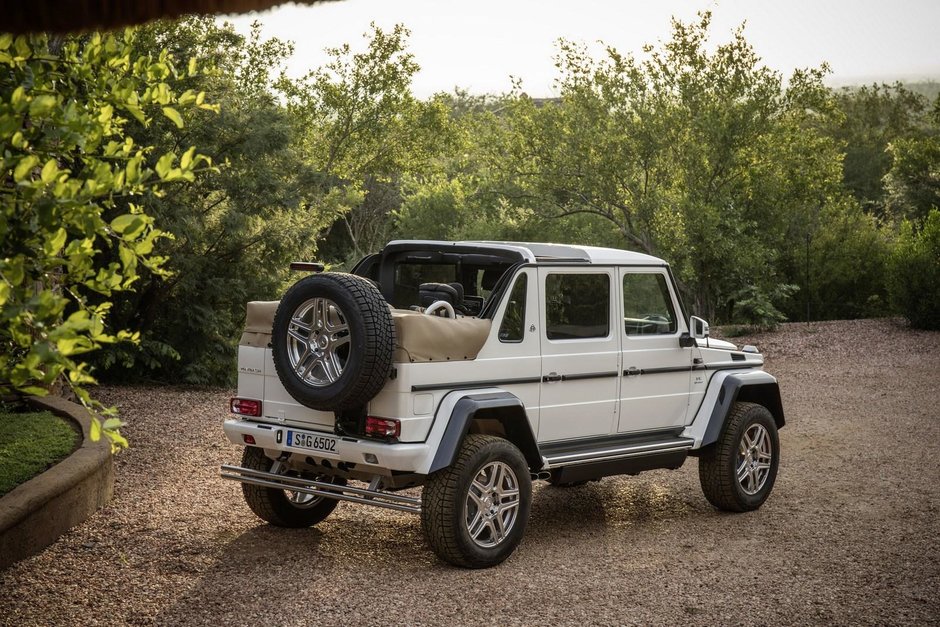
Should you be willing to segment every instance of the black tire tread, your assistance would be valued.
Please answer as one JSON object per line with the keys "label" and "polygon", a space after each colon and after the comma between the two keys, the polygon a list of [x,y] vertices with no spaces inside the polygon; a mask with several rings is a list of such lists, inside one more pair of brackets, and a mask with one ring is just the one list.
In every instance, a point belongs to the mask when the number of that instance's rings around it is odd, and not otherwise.
{"label": "black tire tread", "polygon": [[701,487],[706,498],[712,505],[719,509],[732,512],[742,512],[754,509],[741,501],[736,492],[737,488],[735,478],[726,470],[737,457],[738,442],[736,436],[742,424],[748,420],[750,414],[757,410],[767,411],[762,405],[748,402],[736,402],[732,408],[718,440],[709,451],[702,454],[699,459],[699,475]]}
{"label": "black tire tread", "polygon": [[[459,486],[462,477],[476,470],[470,465],[475,456],[483,449],[490,446],[506,445],[509,453],[515,452],[525,465],[524,457],[512,444],[503,438],[479,434],[467,435],[454,463],[448,467],[430,475],[423,489],[421,521],[424,534],[433,551],[443,560],[454,565],[469,568],[478,568],[496,565],[491,562],[478,559],[462,550],[454,519],[460,517],[463,496]],[[525,525],[525,520],[518,520],[517,524]],[[519,481],[529,480],[527,476]],[[506,553],[507,557],[511,550]]]}
{"label": "black tire tread", "polygon": [[[298,398],[291,391],[291,386],[284,385],[296,400],[314,409],[325,411],[339,411],[361,407],[374,397],[384,386],[391,370],[395,341],[395,327],[388,304],[376,286],[366,278],[344,273],[320,273],[300,280],[287,291],[282,300],[287,299],[296,291],[305,289],[307,280],[330,281],[338,288],[349,293],[355,302],[364,322],[366,331],[360,374],[340,393],[331,397],[328,402],[312,402],[308,399]],[[293,372],[282,372],[279,358],[275,356],[274,363],[279,379],[286,383],[288,377],[295,377]],[[273,329],[279,329],[284,315],[289,316],[293,313],[279,308],[275,314]],[[276,354],[282,349],[280,342],[272,341],[272,351]]]}
{"label": "black tire tread", "polygon": [[[307,528],[324,520],[338,506],[338,501],[331,499],[323,499],[317,506],[307,509],[299,509],[290,504],[282,490],[243,483],[241,483],[244,500],[253,513],[263,520],[275,526],[289,528]],[[262,449],[255,447],[245,447],[241,463],[243,467],[255,470],[268,471],[272,464],[272,460],[265,456]]]}

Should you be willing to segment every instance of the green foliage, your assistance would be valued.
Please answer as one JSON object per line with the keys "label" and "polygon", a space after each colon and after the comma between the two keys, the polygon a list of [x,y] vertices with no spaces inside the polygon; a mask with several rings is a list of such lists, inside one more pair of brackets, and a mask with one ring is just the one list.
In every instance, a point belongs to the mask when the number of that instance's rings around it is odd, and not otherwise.
{"label": "green foliage", "polygon": [[64,420],[46,411],[17,413],[7,410],[0,404],[0,497],[18,485],[28,480],[69,455],[75,448],[79,441],[79,436],[75,429]]}
{"label": "green foliage", "polygon": [[889,284],[892,301],[915,328],[934,330],[940,330],[940,210],[932,209],[919,230],[911,221],[903,221],[897,247],[890,259],[889,266]]}
{"label": "green foliage", "polygon": [[738,291],[735,295],[731,318],[737,321],[751,326],[762,331],[772,330],[788,318],[774,305],[791,297],[798,289],[796,285],[781,284],[774,287],[772,293],[766,294],[754,286],[748,286]]}
{"label": "green foliage", "polygon": [[[137,346],[116,346],[103,353],[98,363],[112,380],[146,378],[202,384],[233,382],[235,354],[247,300],[277,300],[289,279],[287,265],[291,260],[319,258],[346,264],[383,245],[390,233],[389,214],[400,205],[400,179],[426,167],[447,141],[447,110],[440,102],[415,100],[409,84],[418,66],[404,48],[407,31],[399,26],[389,32],[373,27],[364,51],[354,53],[349,45],[331,50],[332,62],[296,81],[282,72],[293,46],[276,39],[262,39],[258,23],[247,38],[209,18],[189,18],[181,21],[154,23],[142,29],[138,45],[144,50],[171,49],[176,55],[194,58],[206,71],[180,81],[179,87],[202,93],[221,107],[218,115],[184,111],[187,138],[221,167],[198,178],[192,185],[177,188],[148,203],[147,210],[172,237],[156,245],[173,277],[167,280],[146,274],[137,292],[124,295],[115,303],[113,320],[141,331],[142,339]],[[172,120],[131,131],[137,141],[169,150],[178,141]]]}
{"label": "green foliage", "polygon": [[866,212],[879,217],[886,217],[886,194],[884,178],[892,167],[894,156],[888,147],[896,142],[909,140],[919,136],[925,120],[928,100],[897,82],[893,85],[873,85],[839,90],[834,95],[840,114],[826,121],[821,126],[822,131],[840,143],[844,149],[843,172],[845,187],[858,201]]}
{"label": "green foliage", "polygon": [[332,60],[324,66],[295,81],[282,76],[277,85],[287,97],[288,111],[305,131],[302,143],[305,159],[319,174],[319,210],[331,216],[333,224],[323,252],[340,262],[351,262],[387,242],[390,230],[389,216],[400,204],[399,179],[428,169],[433,159],[450,145],[447,109],[442,98],[418,101],[411,92],[411,82],[419,67],[405,46],[409,31],[399,24],[388,32],[374,25],[366,35],[367,45],[363,52],[354,52],[349,44],[327,50]]}
{"label": "green foliage", "polygon": [[[96,361],[109,380],[156,380],[203,384],[231,383],[235,375],[236,345],[248,300],[276,300],[288,278],[288,261],[315,258],[318,233],[330,223],[321,206],[320,173],[303,157],[301,126],[281,105],[272,83],[292,46],[276,39],[263,40],[257,26],[248,38],[210,18],[189,18],[181,21],[153,23],[141,29],[136,47],[150,54],[166,48],[183,58],[192,58],[205,70],[194,76],[180,77],[173,86],[201,94],[219,107],[218,114],[198,109],[180,110],[185,126],[185,142],[195,144],[220,167],[215,171],[203,173],[190,185],[176,187],[147,202],[147,211],[171,238],[158,241],[156,251],[167,259],[164,267],[173,274],[167,280],[145,271],[136,291],[116,299],[112,318],[116,325],[136,328],[143,337],[138,345],[115,346],[102,353]],[[137,143],[155,145],[157,152],[170,151],[181,139],[172,119],[130,129]]]}
{"label": "green foliage", "polygon": [[[135,49],[135,31],[119,33],[49,40],[44,36],[0,36],[0,140],[3,176],[0,194],[0,393],[46,394],[48,387],[63,379],[87,408],[107,415],[115,412],[92,399],[86,387],[95,382],[81,356],[116,341],[137,339],[136,333],[106,331],[106,320],[114,294],[133,288],[143,270],[163,277],[165,258],[153,250],[164,235],[140,204],[167,184],[190,181],[210,163],[193,148],[158,151],[136,141],[126,132],[131,125],[150,126],[155,118],[177,122],[179,108],[208,107],[201,94],[173,89],[168,82],[194,73],[196,68],[180,69],[169,53],[141,54]],[[95,418],[95,430],[103,430],[115,449],[126,445],[115,420],[102,424]]]}
{"label": "green foliage", "polygon": [[794,284],[801,266],[791,254],[795,243],[827,225],[825,221],[847,205],[841,186],[839,144],[813,128],[835,114],[829,92],[821,82],[826,68],[796,72],[785,85],[783,77],[762,65],[739,29],[728,43],[709,47],[710,14],[703,14],[695,24],[674,23],[671,39],[648,48],[642,61],[608,48],[601,59],[592,58],[583,47],[562,40],[557,61],[559,100],[538,102],[524,95],[520,85],[508,96],[488,102],[458,94],[451,100],[460,144],[453,156],[443,157],[442,172],[408,184],[398,219],[400,233],[488,234],[488,238],[555,240],[630,248],[669,258],[696,310],[714,320],[731,319],[739,291],[751,287],[768,296],[781,284]]}
{"label": "green foliage", "polygon": [[394,237],[550,241],[631,248],[669,259],[688,302],[710,320],[771,327],[783,319],[858,317],[888,313],[887,271],[891,270],[893,303],[905,302],[896,278],[902,259],[913,259],[915,227],[903,227],[899,253],[886,265],[900,217],[919,224],[940,201],[940,100],[931,112],[927,99],[897,85],[833,92],[823,86],[825,66],[784,77],[763,65],[740,28],[720,45],[711,44],[710,14],[690,23],[674,22],[671,36],[635,58],[609,48],[598,58],[572,42],[559,42],[557,100],[529,99],[518,82],[508,95],[476,96],[461,92],[418,100],[410,88],[419,65],[407,48],[408,29],[371,27],[360,50],[346,44],[330,50],[330,62],[297,80],[283,72],[292,44],[262,37],[258,24],[247,38],[207,17],[152,23],[134,32],[54,39],[0,36],[0,119],[4,179],[0,186],[0,385],[37,393],[64,376],[85,404],[106,414],[87,394],[91,364],[110,379],[231,383],[245,301],[276,299],[288,280],[287,262],[315,257],[344,267]]}
{"label": "green foliage", "polygon": [[892,158],[892,168],[885,177],[885,185],[887,193],[887,203],[891,213],[895,217],[916,221],[923,221],[931,209],[940,207],[940,97],[932,126],[917,137],[899,139],[888,146],[886,153]]}

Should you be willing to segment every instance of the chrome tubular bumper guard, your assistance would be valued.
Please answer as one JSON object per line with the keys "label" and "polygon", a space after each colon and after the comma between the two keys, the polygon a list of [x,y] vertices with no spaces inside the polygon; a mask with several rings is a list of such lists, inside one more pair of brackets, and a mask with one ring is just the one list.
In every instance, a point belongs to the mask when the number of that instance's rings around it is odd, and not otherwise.
{"label": "chrome tubular bumper guard", "polygon": [[340,485],[297,477],[292,477],[230,465],[222,465],[221,470],[221,478],[263,487],[293,491],[342,501],[346,501],[401,511],[416,513],[421,513],[421,499],[376,489],[366,489]]}

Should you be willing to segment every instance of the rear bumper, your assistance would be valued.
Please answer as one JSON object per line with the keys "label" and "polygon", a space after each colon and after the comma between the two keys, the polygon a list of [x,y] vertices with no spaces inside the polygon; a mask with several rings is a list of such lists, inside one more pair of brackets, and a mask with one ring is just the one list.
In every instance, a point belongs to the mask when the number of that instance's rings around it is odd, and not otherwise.
{"label": "rear bumper", "polygon": [[[431,449],[427,443],[412,443],[390,444],[344,436],[338,436],[333,433],[282,425],[276,425],[232,419],[225,421],[223,426],[225,434],[231,442],[240,445],[246,445],[244,436],[251,436],[254,440],[254,445],[269,451],[279,451],[313,458],[319,462],[325,460],[333,464],[340,462],[356,464],[356,470],[373,471],[377,474],[384,474],[382,470],[425,474]],[[305,448],[287,445],[287,431],[329,437],[335,439],[335,452],[316,451]],[[366,460],[368,455],[374,456],[375,461]]]}

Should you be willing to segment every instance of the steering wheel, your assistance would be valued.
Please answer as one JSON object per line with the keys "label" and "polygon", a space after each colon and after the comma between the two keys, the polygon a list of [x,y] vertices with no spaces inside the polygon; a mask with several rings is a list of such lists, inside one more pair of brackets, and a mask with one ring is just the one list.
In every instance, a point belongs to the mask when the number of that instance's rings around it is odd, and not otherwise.
{"label": "steering wheel", "polygon": [[443,317],[456,318],[454,307],[448,302],[443,300],[439,300],[434,302],[425,309],[424,314],[427,315],[438,315],[438,311],[443,310],[447,314]]}

